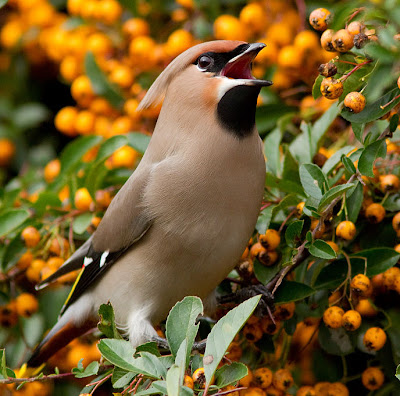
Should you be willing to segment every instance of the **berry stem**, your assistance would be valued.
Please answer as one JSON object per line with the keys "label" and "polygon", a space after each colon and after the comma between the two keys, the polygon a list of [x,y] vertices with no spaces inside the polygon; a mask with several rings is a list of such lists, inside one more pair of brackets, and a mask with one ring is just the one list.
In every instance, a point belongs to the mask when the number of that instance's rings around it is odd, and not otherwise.
{"label": "berry stem", "polygon": [[347,28],[348,24],[354,17],[360,13],[360,12],[365,10],[365,7],[361,7],[357,9],[347,18],[347,19],[345,27]]}
{"label": "berry stem", "polygon": [[371,63],[372,61],[371,59],[367,59],[367,60],[361,63],[356,66],[348,73],[340,78],[339,81],[344,82],[348,77],[354,73],[359,69],[367,64]]}

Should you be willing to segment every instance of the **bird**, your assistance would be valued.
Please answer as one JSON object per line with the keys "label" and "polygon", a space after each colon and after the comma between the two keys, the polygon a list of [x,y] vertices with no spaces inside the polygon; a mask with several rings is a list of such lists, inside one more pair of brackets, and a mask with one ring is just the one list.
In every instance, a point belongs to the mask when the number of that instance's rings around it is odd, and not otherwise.
{"label": "bird", "polygon": [[215,309],[216,301],[215,289],[236,265],[254,230],[263,197],[266,170],[262,142],[255,125],[256,101],[262,87],[272,85],[271,81],[257,79],[252,76],[251,69],[253,60],[266,44],[224,40],[216,40],[195,45],[179,55],[168,65],[151,86],[139,105],[138,111],[162,104],[159,116],[148,146],[138,166],[111,202],[95,232],[55,273],[37,285],[38,291],[64,274],[82,268],[56,323],[36,348],[28,361],[28,366],[37,367],[74,339],[97,325],[99,305],[111,302],[114,310],[116,324],[134,347],[157,338],[154,326],[165,319],[170,309],[185,296],[194,295],[203,299],[205,309]]}

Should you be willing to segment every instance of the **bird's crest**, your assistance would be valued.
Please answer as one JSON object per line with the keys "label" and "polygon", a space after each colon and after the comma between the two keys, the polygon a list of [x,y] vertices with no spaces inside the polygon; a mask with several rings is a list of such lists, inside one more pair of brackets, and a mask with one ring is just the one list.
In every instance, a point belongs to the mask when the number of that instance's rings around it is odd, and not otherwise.
{"label": "bird's crest", "polygon": [[176,57],[165,69],[158,77],[152,85],[141,102],[138,107],[138,111],[155,106],[162,101],[169,85],[173,78],[175,77],[190,64],[192,63],[202,54],[209,51],[216,52],[227,52],[231,51],[245,42],[239,41],[217,40],[199,44],[190,48]]}

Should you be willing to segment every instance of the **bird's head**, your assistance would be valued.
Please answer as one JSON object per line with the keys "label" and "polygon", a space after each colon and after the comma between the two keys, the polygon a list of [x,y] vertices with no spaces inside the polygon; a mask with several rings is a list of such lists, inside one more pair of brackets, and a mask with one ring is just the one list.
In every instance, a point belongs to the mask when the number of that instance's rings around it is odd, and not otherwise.
{"label": "bird's head", "polygon": [[257,97],[261,88],[273,84],[269,81],[256,79],[252,75],[251,70],[252,62],[260,50],[264,48],[266,44],[260,43],[251,44],[239,41],[231,41],[220,40],[203,43],[192,47],[173,60],[155,81],[140,104],[139,109],[144,109],[160,103],[164,98],[169,104],[182,111],[187,105],[199,109],[215,111],[219,122],[229,130],[232,130],[242,135],[253,129]]}

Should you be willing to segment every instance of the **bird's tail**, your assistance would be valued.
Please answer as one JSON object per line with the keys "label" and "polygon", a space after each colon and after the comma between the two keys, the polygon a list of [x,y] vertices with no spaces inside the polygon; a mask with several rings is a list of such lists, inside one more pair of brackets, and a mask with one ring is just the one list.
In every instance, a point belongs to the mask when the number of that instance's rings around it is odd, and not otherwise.
{"label": "bird's tail", "polygon": [[70,317],[64,315],[60,319],[44,338],[42,342],[38,345],[27,363],[29,367],[37,367],[48,360],[52,356],[59,350],[65,346],[74,339],[78,337],[94,327],[96,326],[96,321],[88,320],[80,324],[76,324]]}

